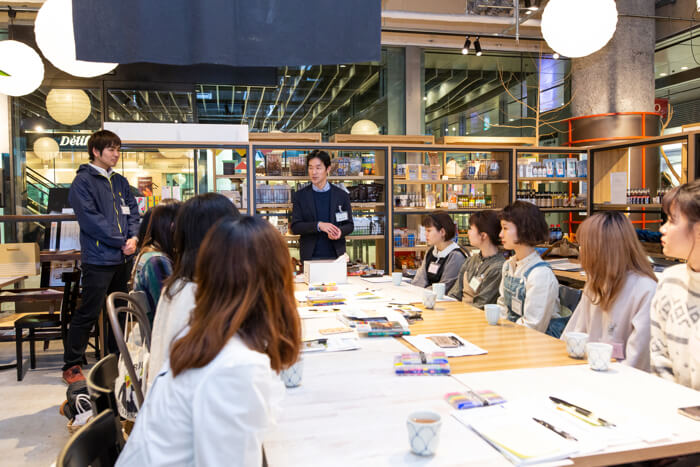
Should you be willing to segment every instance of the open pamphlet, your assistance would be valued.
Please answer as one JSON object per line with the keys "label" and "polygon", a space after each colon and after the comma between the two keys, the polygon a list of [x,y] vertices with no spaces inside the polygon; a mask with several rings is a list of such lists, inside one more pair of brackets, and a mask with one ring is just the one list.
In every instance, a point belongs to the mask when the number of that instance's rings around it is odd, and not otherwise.
{"label": "open pamphlet", "polygon": [[391,308],[384,307],[377,309],[350,309],[342,313],[342,321],[351,328],[356,330],[360,335],[364,335],[368,337],[385,336],[400,336],[410,334],[409,325],[401,312]]}
{"label": "open pamphlet", "polygon": [[331,315],[326,317],[316,318],[310,318],[302,319],[302,352],[329,351],[341,351],[359,349],[360,345],[357,332],[346,325],[335,316]]}
{"label": "open pamphlet", "polygon": [[420,351],[428,353],[437,352],[444,352],[449,357],[455,357],[477,355],[486,354],[487,351],[475,345],[463,338],[453,333],[437,333],[433,334],[425,334],[413,336],[407,336],[403,338]]}

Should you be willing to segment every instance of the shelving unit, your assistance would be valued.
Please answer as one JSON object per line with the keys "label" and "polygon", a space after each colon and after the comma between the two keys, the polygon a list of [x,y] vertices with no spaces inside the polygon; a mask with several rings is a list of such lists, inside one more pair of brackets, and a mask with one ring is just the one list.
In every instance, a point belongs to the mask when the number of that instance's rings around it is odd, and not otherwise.
{"label": "shelving unit", "polygon": [[[627,189],[647,189],[653,201],[659,190],[669,188],[674,185],[692,180],[695,167],[696,140],[698,133],[682,133],[674,135],[640,139],[632,142],[611,144],[590,148],[593,199],[590,208],[590,212],[613,210],[628,213],[629,218],[637,229],[658,230],[664,220],[661,203],[641,204],[627,204]],[[661,151],[674,151],[676,157],[680,152],[681,162],[680,170],[676,169],[681,179],[677,181],[671,170],[664,170],[666,164]],[[618,180],[623,177],[627,183],[621,188]]]}
{"label": "shelving unit", "polygon": [[440,210],[447,211],[454,219],[458,229],[457,240],[463,245],[467,238],[469,214],[483,210],[504,208],[511,200],[510,187],[513,163],[513,147],[476,147],[446,144],[436,145],[392,145],[391,150],[391,188],[392,194],[391,205],[392,265],[394,269],[401,269],[404,264],[410,268],[418,267],[428,246],[419,242],[422,218],[427,214]]}
{"label": "shelving unit", "polygon": [[[331,156],[332,162],[329,182],[345,186],[349,191],[368,196],[368,202],[351,202],[356,232],[362,229],[361,218],[369,218],[375,221],[365,221],[367,233],[346,236],[348,254],[350,258],[385,270],[388,262],[386,208],[387,187],[386,180],[387,148],[379,145],[366,143],[348,144],[322,143],[309,143],[289,141],[264,144],[251,144],[251,153],[256,161],[251,193],[255,213],[266,217],[275,223],[285,235],[292,255],[298,258],[298,237],[290,233],[293,192],[309,183],[306,173],[306,155],[316,149],[326,150]],[[367,184],[367,190],[356,187]]]}
{"label": "shelving unit", "polygon": [[[583,221],[588,213],[588,152],[579,148],[544,147],[532,148],[517,148],[516,153],[516,163],[514,173],[513,199],[534,202],[544,214],[548,225],[559,226],[566,235],[573,239],[578,225]],[[578,204],[572,206],[573,201]]]}

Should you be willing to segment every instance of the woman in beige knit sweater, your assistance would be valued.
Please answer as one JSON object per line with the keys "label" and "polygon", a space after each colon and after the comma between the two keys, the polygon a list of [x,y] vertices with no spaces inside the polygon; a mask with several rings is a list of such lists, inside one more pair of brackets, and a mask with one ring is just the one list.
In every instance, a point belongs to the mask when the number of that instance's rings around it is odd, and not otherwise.
{"label": "woman in beige knit sweater", "polygon": [[662,377],[695,389],[700,391],[700,179],[674,189],[663,197],[663,208],[669,219],[661,228],[663,251],[665,255],[685,259],[687,263],[671,267],[665,270],[660,279],[658,288],[652,303],[651,322],[651,363],[652,371]]}
{"label": "woman in beige knit sweater", "polygon": [[613,345],[613,357],[628,365],[647,371],[650,367],[649,356],[650,325],[649,321],[651,301],[656,289],[656,278],[630,221],[620,212],[608,211],[595,214],[581,224],[577,234],[580,245],[581,264],[587,275],[587,281],[582,298],[563,333],[575,331],[589,333],[589,342],[604,342]]}

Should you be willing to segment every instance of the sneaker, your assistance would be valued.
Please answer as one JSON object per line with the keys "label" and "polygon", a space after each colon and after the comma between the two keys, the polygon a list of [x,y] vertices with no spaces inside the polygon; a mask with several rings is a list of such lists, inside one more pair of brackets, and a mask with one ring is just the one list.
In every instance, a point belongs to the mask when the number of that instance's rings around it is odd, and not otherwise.
{"label": "sneaker", "polygon": [[69,385],[75,382],[79,381],[83,381],[86,379],[82,373],[80,365],[75,365],[64,371],[63,370],[62,378],[65,383]]}

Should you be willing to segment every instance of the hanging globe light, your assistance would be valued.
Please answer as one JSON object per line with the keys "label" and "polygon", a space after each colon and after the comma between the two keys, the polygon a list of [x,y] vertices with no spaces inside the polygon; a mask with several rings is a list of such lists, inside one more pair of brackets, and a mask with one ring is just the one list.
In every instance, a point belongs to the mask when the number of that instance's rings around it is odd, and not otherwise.
{"label": "hanging globe light", "polygon": [[20,96],[32,93],[41,85],[44,75],[44,66],[41,58],[37,52],[31,47],[23,43],[12,40],[0,41],[0,69],[6,75],[0,75],[0,93],[12,96]]}
{"label": "hanging globe light", "polygon": [[354,135],[379,135],[379,130],[377,126],[372,120],[358,120],[352,127],[350,133]]}
{"label": "hanging globe light", "polygon": [[57,158],[60,152],[59,144],[52,138],[48,137],[41,137],[36,140],[33,145],[33,151],[38,157],[44,161],[52,160]]}
{"label": "hanging globe light", "polygon": [[80,124],[88,118],[91,112],[91,104],[89,96],[83,90],[75,89],[53,89],[47,94],[46,101],[46,107],[49,114],[53,119],[62,124],[71,126]]}
{"label": "hanging globe light", "polygon": [[569,0],[550,0],[545,7],[542,15],[541,26],[542,34],[547,44],[556,52],[563,56],[574,58],[580,58],[591,54],[603,48],[613,36],[616,29],[618,13],[614,0],[587,0],[583,1]]}
{"label": "hanging globe light", "polygon": [[74,76],[83,77],[95,77],[112,71],[118,64],[114,63],[90,62],[76,59],[76,49],[73,26],[72,0],[46,0],[37,13],[34,30],[37,45],[47,59],[55,66],[61,70]]}

